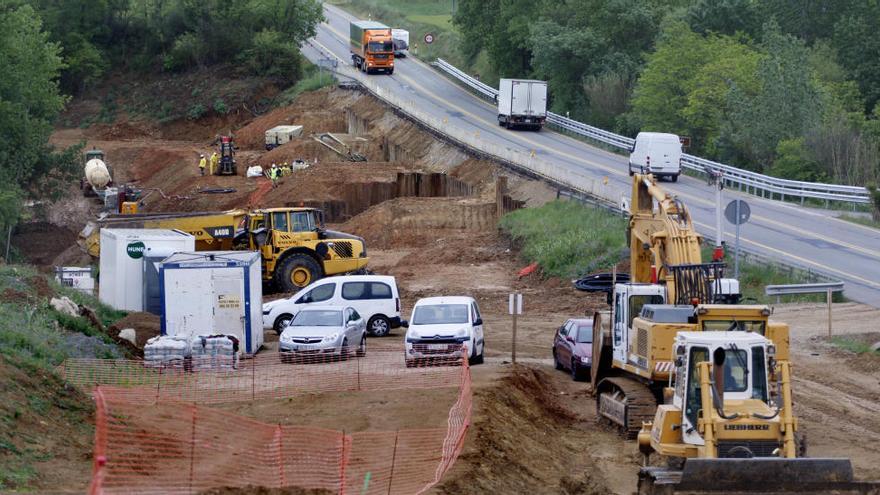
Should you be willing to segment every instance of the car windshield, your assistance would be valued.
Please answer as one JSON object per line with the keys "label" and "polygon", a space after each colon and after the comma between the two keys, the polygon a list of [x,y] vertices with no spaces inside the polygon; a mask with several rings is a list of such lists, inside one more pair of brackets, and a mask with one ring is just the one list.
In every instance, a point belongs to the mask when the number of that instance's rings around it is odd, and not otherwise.
{"label": "car windshield", "polygon": [[290,326],[300,327],[313,326],[342,326],[342,312],[335,310],[308,310],[299,312],[291,322]]}
{"label": "car windshield", "polygon": [[578,329],[577,337],[576,339],[577,343],[592,343],[592,326],[580,326]]}
{"label": "car windshield", "polygon": [[467,304],[444,304],[442,305],[424,305],[416,307],[412,323],[416,325],[443,324],[468,323],[468,308]]}

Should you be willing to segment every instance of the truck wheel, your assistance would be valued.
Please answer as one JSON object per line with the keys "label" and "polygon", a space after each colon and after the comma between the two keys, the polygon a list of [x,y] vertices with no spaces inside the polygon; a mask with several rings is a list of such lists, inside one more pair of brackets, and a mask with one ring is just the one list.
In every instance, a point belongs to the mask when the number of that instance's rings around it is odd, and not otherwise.
{"label": "truck wheel", "polygon": [[274,276],[275,285],[280,291],[287,292],[294,292],[306,286],[322,277],[321,268],[314,259],[305,254],[293,254],[284,259],[276,269]]}
{"label": "truck wheel", "polygon": [[393,75],[394,71],[393,67],[392,70],[391,68],[388,72],[387,71],[388,75]]}
{"label": "truck wheel", "polygon": [[671,181],[674,183],[678,181],[678,174],[676,174],[671,176]]}

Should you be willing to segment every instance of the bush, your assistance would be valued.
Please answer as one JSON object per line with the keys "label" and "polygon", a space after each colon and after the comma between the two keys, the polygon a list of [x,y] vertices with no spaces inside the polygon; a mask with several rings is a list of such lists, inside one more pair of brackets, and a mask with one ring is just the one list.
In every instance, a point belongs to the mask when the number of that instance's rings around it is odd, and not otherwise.
{"label": "bush", "polygon": [[197,120],[204,116],[207,111],[203,105],[199,103],[197,103],[190,107],[190,108],[187,112],[187,118],[191,120]]}
{"label": "bush", "polygon": [[229,109],[225,103],[221,98],[216,98],[213,104],[213,108],[214,112],[221,115],[225,115],[229,113]]}
{"label": "bush", "polygon": [[302,75],[303,65],[298,46],[291,42],[281,32],[265,29],[254,35],[251,47],[243,52],[241,61],[253,72],[258,75],[277,78],[289,83],[298,80]]}
{"label": "bush", "polygon": [[810,150],[806,147],[804,137],[779,141],[776,149],[777,157],[769,171],[770,175],[787,179],[802,181],[819,182],[827,179],[821,170],[820,164],[816,160]]}
{"label": "bush", "polygon": [[599,208],[586,206],[578,202],[557,200],[538,208],[526,208],[509,213],[501,219],[500,228],[522,246],[521,254],[526,262],[537,262],[545,274],[560,277],[575,277],[599,270],[608,269],[620,260],[625,246],[626,219]]}
{"label": "bush", "polygon": [[204,41],[195,34],[191,32],[186,32],[178,37],[175,41],[170,52],[164,59],[164,69],[171,71],[177,71],[199,65],[205,55],[206,49]]}

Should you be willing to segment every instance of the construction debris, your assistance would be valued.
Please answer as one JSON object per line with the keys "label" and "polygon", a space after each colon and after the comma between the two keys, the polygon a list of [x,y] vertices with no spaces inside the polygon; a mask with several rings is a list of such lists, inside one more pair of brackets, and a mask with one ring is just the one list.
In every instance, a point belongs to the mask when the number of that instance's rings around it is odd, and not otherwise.
{"label": "construction debris", "polygon": [[[362,154],[353,151],[350,146],[345,143],[333,134],[334,133],[321,133],[313,135],[313,139],[339,155],[347,161],[358,162],[367,162],[367,157]],[[365,141],[362,137],[357,139]]]}

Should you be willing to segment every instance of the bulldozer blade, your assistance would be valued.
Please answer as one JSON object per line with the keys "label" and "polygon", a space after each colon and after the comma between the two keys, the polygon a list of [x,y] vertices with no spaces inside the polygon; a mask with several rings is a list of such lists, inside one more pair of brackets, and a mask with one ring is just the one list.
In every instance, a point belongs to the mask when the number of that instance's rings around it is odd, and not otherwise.
{"label": "bulldozer blade", "polygon": [[748,493],[829,493],[852,494],[880,494],[880,482],[868,482],[854,481],[852,465],[849,459],[815,458],[732,458],[728,459],[690,459],[686,461],[683,470],[676,470],[653,467],[643,468],[639,475],[639,494],[651,494]]}

